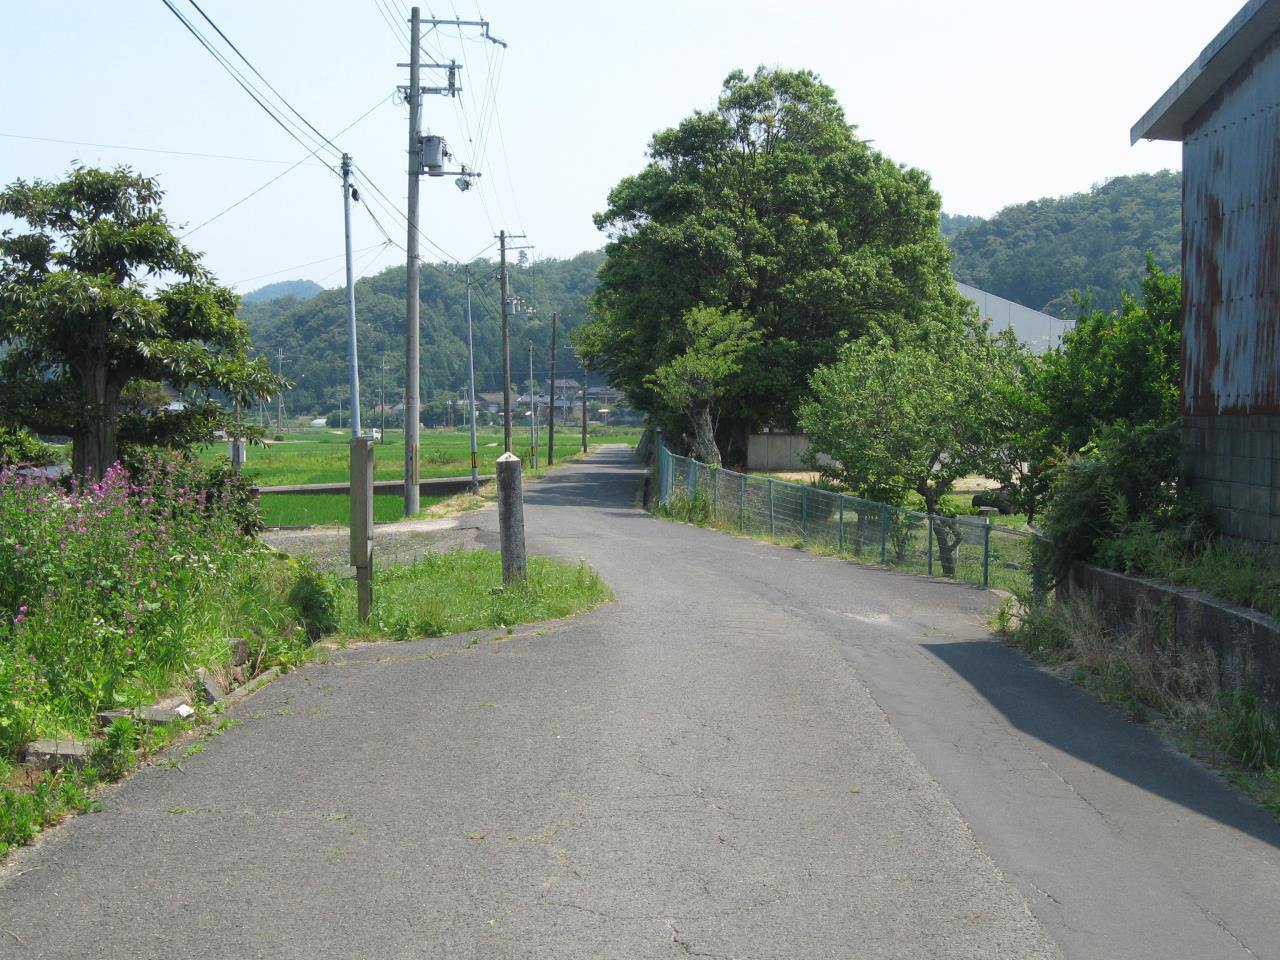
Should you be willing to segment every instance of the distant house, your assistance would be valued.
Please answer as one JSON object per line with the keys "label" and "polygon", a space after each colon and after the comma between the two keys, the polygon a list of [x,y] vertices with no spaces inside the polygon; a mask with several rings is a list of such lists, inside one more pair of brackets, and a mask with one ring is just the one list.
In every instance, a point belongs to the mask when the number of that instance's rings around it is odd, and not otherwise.
{"label": "distant house", "polygon": [[1183,217],[1182,268],[1183,328],[1182,379],[1182,454],[1184,473],[1212,508],[1215,524],[1226,534],[1280,544],[1280,109],[1280,0],[1250,0],[1133,128],[1130,139],[1175,140],[1183,144]]}
{"label": "distant house", "polygon": [[482,392],[477,395],[477,407],[485,410],[489,413],[497,413],[502,409],[503,401],[503,393],[500,391],[496,392]]}

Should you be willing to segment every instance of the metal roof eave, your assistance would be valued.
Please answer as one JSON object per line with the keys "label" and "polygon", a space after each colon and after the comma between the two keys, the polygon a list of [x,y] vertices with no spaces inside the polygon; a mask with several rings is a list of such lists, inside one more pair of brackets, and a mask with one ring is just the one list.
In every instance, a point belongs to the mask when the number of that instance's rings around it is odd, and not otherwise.
{"label": "metal roof eave", "polygon": [[1248,59],[1257,48],[1280,27],[1280,0],[1249,0],[1166,92],[1131,129],[1131,145],[1140,139],[1182,141],[1185,124],[1195,113]]}

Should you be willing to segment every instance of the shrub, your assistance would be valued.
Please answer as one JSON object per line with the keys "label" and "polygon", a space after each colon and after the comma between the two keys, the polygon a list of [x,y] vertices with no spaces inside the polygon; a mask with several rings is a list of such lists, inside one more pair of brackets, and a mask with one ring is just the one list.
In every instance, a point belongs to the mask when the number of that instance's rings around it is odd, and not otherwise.
{"label": "shrub", "polygon": [[338,595],[337,586],[332,576],[317,570],[308,562],[302,561],[298,575],[288,596],[288,602],[298,613],[309,642],[314,642],[323,636],[334,632],[338,625]]}
{"label": "shrub", "polygon": [[0,426],[0,464],[46,466],[56,462],[57,454],[54,448],[40,441],[25,430]]}
{"label": "shrub", "polygon": [[1045,537],[1034,544],[1034,561],[1048,584],[1063,579],[1074,565],[1099,560],[1105,544],[1129,533],[1184,528],[1188,537],[1203,532],[1202,507],[1178,483],[1179,421],[1164,424],[1116,425],[1106,428],[1080,453],[1054,466],[1051,487],[1040,530]]}

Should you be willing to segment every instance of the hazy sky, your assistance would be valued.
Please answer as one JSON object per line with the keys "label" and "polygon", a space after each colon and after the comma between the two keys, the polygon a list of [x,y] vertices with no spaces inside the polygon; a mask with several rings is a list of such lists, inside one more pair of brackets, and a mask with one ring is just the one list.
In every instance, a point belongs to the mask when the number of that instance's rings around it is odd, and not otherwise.
{"label": "hazy sky", "polygon": [[[459,100],[426,97],[426,127],[446,137],[455,153],[483,173],[479,188],[462,195],[449,178],[423,180],[423,230],[448,255],[466,260],[487,246],[498,228],[527,233],[539,256],[568,256],[603,243],[591,220],[618,179],[641,169],[651,134],[714,102],[726,73],[763,64],[812,69],[836,90],[850,120],[890,158],[928,170],[948,212],[990,215],[1007,204],[1079,191],[1108,176],[1179,166],[1177,144],[1128,144],[1128,130],[1240,7],[1240,0],[927,0],[614,2],[484,0],[436,0],[422,4],[423,16],[488,18],[507,50],[476,40],[476,30],[442,30],[428,37],[427,54],[460,59],[464,92]],[[101,165],[125,164],[160,178],[171,218],[194,229],[307,154],[258,108],[159,0],[0,0],[0,180],[59,177],[74,160]],[[252,0],[197,0],[263,75],[313,124],[347,151],[401,211],[406,188],[407,109],[390,98],[406,77],[407,5],[399,0],[317,0],[307,4]],[[278,279],[306,277],[333,287],[341,282],[342,207],[337,178],[313,158],[188,238],[221,280],[246,291]],[[359,268],[371,272],[403,259],[358,207],[353,234]],[[16,136],[252,158],[253,162],[21,139]],[[404,244],[404,222],[374,205],[374,213],[397,242]],[[187,0],[171,0],[225,50]],[[372,112],[345,135],[335,134],[372,108]]]}

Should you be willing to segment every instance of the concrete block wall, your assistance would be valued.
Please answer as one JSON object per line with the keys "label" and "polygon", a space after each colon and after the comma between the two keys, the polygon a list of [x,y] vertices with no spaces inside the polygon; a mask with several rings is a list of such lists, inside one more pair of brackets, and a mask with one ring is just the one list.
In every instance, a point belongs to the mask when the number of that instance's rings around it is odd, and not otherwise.
{"label": "concrete block wall", "polygon": [[1217,415],[1184,417],[1182,433],[1182,461],[1184,473],[1194,490],[1210,504],[1216,528],[1228,535],[1256,541],[1280,544],[1280,415]]}

